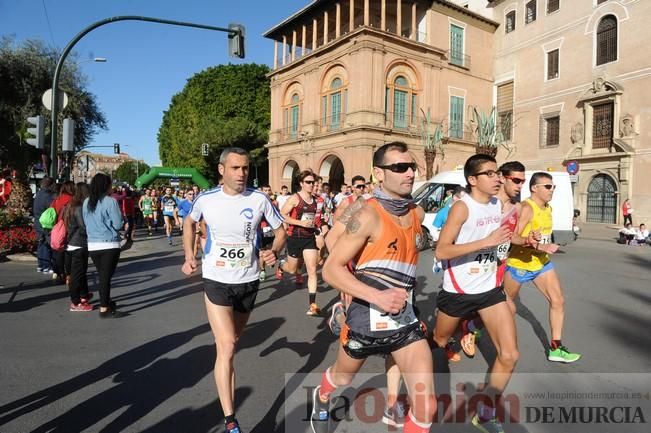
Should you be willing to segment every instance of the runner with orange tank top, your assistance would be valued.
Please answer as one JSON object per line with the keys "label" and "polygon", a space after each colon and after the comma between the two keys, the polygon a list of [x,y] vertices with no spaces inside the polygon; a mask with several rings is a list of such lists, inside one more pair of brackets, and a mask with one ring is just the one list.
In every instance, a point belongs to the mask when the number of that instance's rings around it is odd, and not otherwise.
{"label": "runner with orange tank top", "polygon": [[[383,182],[383,187],[376,190],[373,198],[361,203],[361,207],[351,217],[323,269],[324,281],[353,298],[347,314],[346,325],[340,335],[340,345],[335,363],[323,373],[320,385],[315,388],[312,398],[312,411],[310,425],[313,433],[325,433],[330,431],[330,396],[337,387],[348,385],[370,355],[391,355],[402,372],[409,397],[412,404],[402,431],[406,433],[424,433],[429,432],[436,408],[433,385],[433,364],[424,326],[419,320],[413,307],[417,263],[419,254],[417,246],[418,237],[422,235],[421,222],[424,215],[422,210],[411,201],[411,193],[417,166],[404,143],[394,142],[383,145],[375,153],[373,159],[374,176]],[[348,264],[353,259],[356,264],[354,274],[349,271]]]}

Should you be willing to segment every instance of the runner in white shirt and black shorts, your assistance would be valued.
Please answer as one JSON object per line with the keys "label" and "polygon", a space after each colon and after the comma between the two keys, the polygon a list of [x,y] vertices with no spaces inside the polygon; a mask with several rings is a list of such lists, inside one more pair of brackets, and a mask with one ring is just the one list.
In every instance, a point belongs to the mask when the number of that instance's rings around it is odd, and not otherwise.
{"label": "runner in white shirt and black shorts", "polygon": [[443,287],[437,298],[438,310],[434,335],[434,357],[438,373],[445,373],[448,359],[443,349],[462,319],[474,313],[479,314],[497,350],[497,356],[491,368],[487,387],[483,391],[492,401],[482,401],[472,420],[474,426],[483,433],[504,432],[496,414],[496,401],[503,392],[515,367],[518,357],[515,323],[506,299],[498,269],[498,246],[510,240],[512,233],[507,226],[501,226],[502,215],[501,202],[496,196],[501,184],[495,159],[491,156],[479,154],[469,158],[464,165],[464,173],[470,192],[452,205],[447,222],[442,229],[435,253],[436,259],[442,261],[444,272]]}
{"label": "runner in white shirt and black shorts", "polygon": [[[194,200],[191,212],[186,218],[189,229],[184,231],[185,262],[182,268],[183,273],[190,275],[196,270],[197,264],[194,254],[194,235],[198,221],[205,221],[207,235],[202,268],[207,313],[217,348],[217,357],[215,365],[215,377],[220,401],[225,417],[225,433],[242,433],[234,413],[234,403],[232,399],[235,388],[233,361],[236,349],[236,344],[244,329],[254,305],[259,285],[259,253],[267,264],[273,265],[286,240],[282,217],[266,194],[246,187],[249,167],[249,157],[247,152],[240,148],[225,148],[221,155],[218,170],[223,179],[223,185],[200,195]],[[263,217],[275,232],[275,239],[270,249],[259,252],[258,238],[258,227]]]}

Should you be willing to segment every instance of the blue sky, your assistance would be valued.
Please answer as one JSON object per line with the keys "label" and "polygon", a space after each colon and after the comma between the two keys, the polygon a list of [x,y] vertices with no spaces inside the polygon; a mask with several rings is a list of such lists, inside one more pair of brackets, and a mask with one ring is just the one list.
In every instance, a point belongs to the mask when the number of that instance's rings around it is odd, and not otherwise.
{"label": "blue sky", "polygon": [[[311,0],[247,0],[236,2],[218,0],[0,0],[0,34],[13,35],[18,42],[27,39],[40,39],[61,49],[80,31],[92,23],[112,16],[125,15],[146,16],[225,27],[231,22],[242,23],[246,28],[246,60],[230,59],[227,54],[227,33],[135,21],[112,23],[94,30],[77,43],[75,49],[81,61],[94,57],[106,57],[107,63],[84,62],[80,66],[89,79],[88,87],[97,97],[100,106],[108,121],[108,130],[97,134],[92,145],[111,145],[120,142],[123,151],[152,165],[159,164],[157,136],[163,113],[169,106],[172,96],[181,91],[189,78],[210,66],[229,63],[253,62],[271,65],[273,61],[273,41],[262,37],[262,33],[308,4]],[[94,149],[100,153],[112,153],[111,149]]]}

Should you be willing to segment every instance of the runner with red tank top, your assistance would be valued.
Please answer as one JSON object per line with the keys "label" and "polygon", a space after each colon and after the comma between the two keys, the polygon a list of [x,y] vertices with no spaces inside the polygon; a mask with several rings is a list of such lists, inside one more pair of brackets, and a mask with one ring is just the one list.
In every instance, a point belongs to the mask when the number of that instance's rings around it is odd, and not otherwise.
{"label": "runner with red tank top", "polygon": [[316,221],[318,210],[318,202],[313,195],[317,175],[309,170],[300,172],[298,178],[300,186],[300,191],[289,198],[281,210],[281,213],[289,227],[287,245],[288,257],[286,261],[282,261],[280,265],[282,272],[296,273],[304,262],[308,275],[309,307],[306,314],[310,316],[316,316],[320,314],[320,310],[316,304],[318,251],[316,243],[316,235],[318,227]]}
{"label": "runner with red tank top", "polygon": [[[515,233],[521,210],[520,199],[520,193],[525,181],[525,166],[516,160],[502,164],[498,169],[501,183],[500,189],[496,196],[502,204],[502,215],[500,226],[507,227],[513,238],[497,247],[497,257],[499,261],[497,272],[498,285],[503,285],[504,275],[506,267],[506,259],[512,243],[520,245],[528,241],[521,238]],[[472,357],[476,353],[475,340],[480,337],[483,324],[478,315],[470,319],[462,321],[461,326],[463,335],[459,343],[466,355]],[[506,299],[510,307],[514,308],[511,299]]]}

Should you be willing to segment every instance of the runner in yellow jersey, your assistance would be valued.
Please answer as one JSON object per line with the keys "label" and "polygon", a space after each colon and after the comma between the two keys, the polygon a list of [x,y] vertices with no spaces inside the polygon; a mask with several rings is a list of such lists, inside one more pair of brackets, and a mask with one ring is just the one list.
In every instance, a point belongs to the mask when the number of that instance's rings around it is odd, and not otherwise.
{"label": "runner in yellow jersey", "polygon": [[522,203],[522,210],[517,229],[519,235],[526,238],[530,232],[537,232],[540,241],[527,246],[521,245],[514,245],[509,255],[504,283],[504,289],[511,300],[516,298],[523,283],[532,281],[549,302],[550,307],[549,316],[551,332],[551,343],[548,352],[548,360],[558,362],[570,363],[579,360],[580,354],[570,352],[561,342],[564,314],[564,296],[560,282],[549,256],[557,251],[559,246],[552,242],[552,209],[549,203],[552,198],[555,187],[552,176],[544,172],[535,172],[531,178],[530,185],[531,197]]}

